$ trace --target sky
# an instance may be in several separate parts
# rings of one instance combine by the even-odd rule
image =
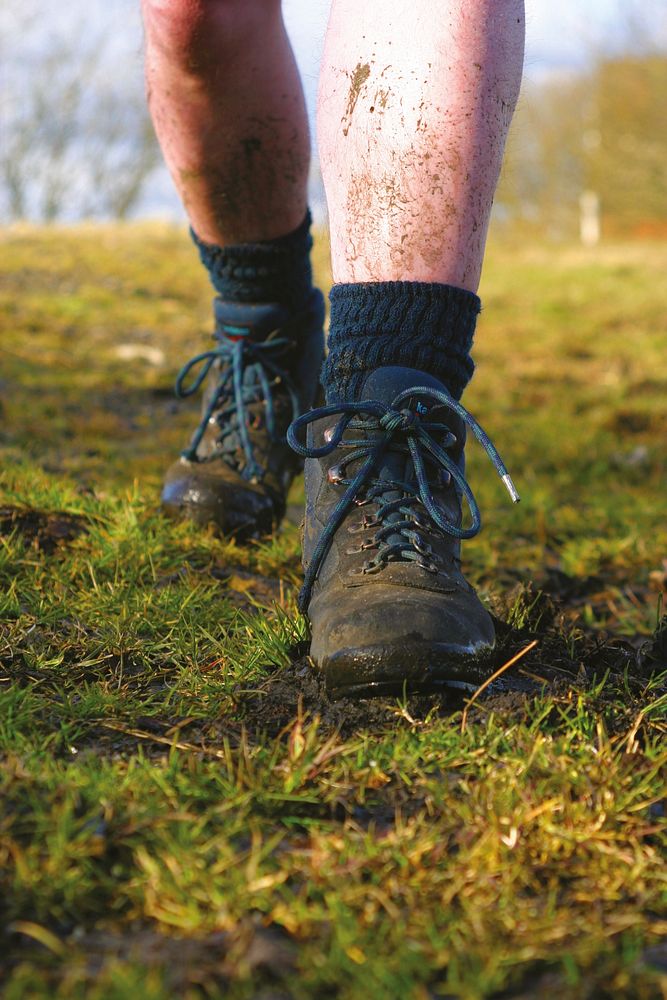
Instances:
[[[538,78],[546,72],[556,69],[573,68],[584,64],[590,52],[604,44],[611,44],[622,28],[622,23],[633,0],[525,0],[527,33],[525,73],[528,79]],[[328,0],[284,0],[283,9],[296,55],[307,85],[311,80],[314,88],[329,5]],[[667,0],[634,0],[635,5],[649,13],[656,25],[660,22],[663,35],[667,30]]]

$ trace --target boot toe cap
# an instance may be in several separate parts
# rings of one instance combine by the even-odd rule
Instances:
[[[313,631],[317,637],[311,650],[312,657],[324,673],[329,691],[335,694],[392,693],[406,685],[411,690],[426,690],[444,686],[477,687],[489,674],[489,655],[494,648],[495,635],[492,619],[473,591],[460,589],[446,593],[380,586],[365,589],[363,599],[328,602],[326,607],[312,609]]]
[[[200,525],[212,524],[223,534],[238,537],[247,537],[269,533],[278,517],[273,499],[266,491],[254,487],[227,467],[215,468],[213,463],[194,463],[181,458],[171,466],[166,475],[161,498],[163,509],[171,516],[189,519]]]

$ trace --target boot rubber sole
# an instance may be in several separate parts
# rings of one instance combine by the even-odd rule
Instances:
[[[444,644],[431,644],[421,647],[411,644],[402,648],[378,646],[344,650],[314,663],[324,677],[327,692],[331,698],[365,698],[383,696],[445,692],[449,689],[473,692],[493,673],[492,657],[494,646],[485,645],[471,651]]]

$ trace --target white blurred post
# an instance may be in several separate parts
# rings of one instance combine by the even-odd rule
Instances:
[[[580,239],[583,246],[588,247],[595,247],[599,242],[601,233],[600,218],[600,200],[598,194],[593,191],[587,190],[582,192],[579,199],[580,213]]]

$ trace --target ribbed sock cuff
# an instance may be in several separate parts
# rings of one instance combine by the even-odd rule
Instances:
[[[299,227],[291,233],[273,240],[222,247],[202,241],[191,228],[191,235],[216,291],[225,301],[245,303],[279,302],[291,308],[297,308],[308,298],[312,285],[312,270],[310,260],[312,241],[310,233],[311,215],[308,211],[305,218]]]
[[[323,367],[321,379],[328,402],[357,399],[366,377],[379,367],[397,365],[425,371],[441,380],[453,397],[459,399],[473,374],[474,364],[470,355],[476,322],[481,306],[479,298],[472,292],[447,284],[410,282],[382,282],[334,285],[330,294],[331,310],[328,354]]]

